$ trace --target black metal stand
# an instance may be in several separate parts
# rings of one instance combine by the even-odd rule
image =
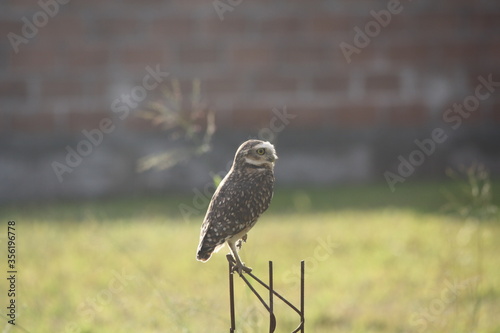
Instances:
[[[305,321],[304,310],[305,310],[304,303],[304,284],[305,262],[301,261],[300,307],[300,310],[273,289],[273,265],[272,261],[269,261],[269,285],[266,284],[258,278],[251,272],[245,272],[251,277],[269,291],[269,304],[267,304],[259,293],[255,289],[244,275],[244,273],[239,275],[253,293],[269,313],[270,317],[269,332],[272,333],[276,330],[276,319],[273,310],[274,303],[273,300],[273,296],[277,297],[293,310],[300,316],[300,325],[291,333],[295,333],[299,332],[304,333],[304,325]],[[233,274],[234,272],[233,267],[235,263],[233,258],[229,253],[226,257],[229,264],[229,285],[230,307],[230,313],[231,323],[230,332],[235,332],[236,326],[235,321],[234,298],[234,283]]]

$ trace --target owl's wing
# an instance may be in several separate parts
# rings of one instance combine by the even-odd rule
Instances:
[[[228,239],[247,229],[251,228],[261,214],[268,208],[272,195],[272,182],[270,187],[265,189],[261,186],[262,181],[258,180],[247,182],[238,181],[229,174],[221,183],[213,196],[202,225],[198,250],[198,256],[210,258],[211,253]]]
[[[219,185],[211,200],[201,227],[200,238],[197,253],[197,259],[203,261],[208,260],[213,252],[220,246],[223,245],[226,240],[230,235],[230,229],[226,226],[230,223],[231,217],[231,213],[229,213],[234,201],[231,188],[230,182],[227,181],[229,174],[222,181]]]

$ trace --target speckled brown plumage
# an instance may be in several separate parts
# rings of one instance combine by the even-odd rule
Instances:
[[[241,239],[246,240],[246,234],[255,224],[260,215],[268,208],[273,195],[274,177],[274,162],[277,158],[274,147],[268,142],[257,140],[250,140],[243,143],[236,152],[232,167],[215,192],[210,203],[201,228],[200,240],[197,252],[197,260],[206,261],[211,257],[212,253],[227,242],[236,263],[236,269],[240,272],[246,269],[238,256],[236,246],[241,247]]]

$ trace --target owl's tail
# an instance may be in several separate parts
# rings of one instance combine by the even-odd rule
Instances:
[[[218,244],[210,245],[203,241],[201,241],[198,247],[196,258],[198,261],[205,262],[209,260],[212,254],[218,252],[224,245],[224,243],[220,244]]]
[[[213,251],[205,251],[207,252],[198,251],[196,258],[198,261],[205,262],[209,260],[211,256]]]
[[[201,244],[199,245],[197,253],[196,258],[198,261],[205,262],[209,260],[211,256],[215,249],[216,248],[211,247],[211,248],[201,246],[203,245]]]
[[[208,243],[205,237],[207,235],[203,235],[203,236],[200,240],[197,251],[196,259],[199,261],[205,262],[209,260],[211,256],[215,249],[215,248],[212,244],[208,244]]]

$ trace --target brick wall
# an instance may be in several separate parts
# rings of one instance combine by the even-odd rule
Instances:
[[[419,133],[418,129],[430,129],[442,120],[443,111],[474,93],[480,75],[500,82],[500,3],[496,1],[419,0],[335,1],[268,1],[256,0],[184,1],[6,0],[0,2],[0,135],[4,145],[13,138],[32,137],[58,141],[53,150],[63,152],[68,139],[79,140],[82,130],[98,128],[103,118],[112,118],[119,129],[115,134],[117,142],[130,135],[158,131],[148,123],[131,115],[122,119],[112,106],[116,99],[142,85],[148,68],[157,68],[180,81],[184,91],[189,91],[192,80],[201,79],[202,98],[215,110],[218,129],[254,131],[269,124],[273,108],[285,107],[297,117],[288,128],[297,131],[339,131],[351,135],[368,131],[395,135],[384,140],[398,142],[401,133]],[[494,92],[463,121],[470,129],[494,128],[497,133],[500,126],[500,92]],[[154,102],[162,89],[149,90],[141,103]],[[401,150],[379,154],[394,160]]]
[[[471,93],[479,75],[491,74],[500,81],[500,5],[493,1],[402,1],[386,27],[382,26],[367,46],[352,54],[348,63],[339,46],[343,41],[355,46],[355,26],[364,31],[367,23],[375,20],[370,11],[386,10],[391,1],[235,1],[177,1],[62,1],[49,0],[33,1],[11,0],[0,3],[1,58],[0,79],[1,130],[27,132],[72,132],[86,126],[95,126],[97,121],[111,112],[111,102],[143,78],[145,67],[159,65],[173,77],[179,78],[187,88],[193,78],[201,78],[203,95],[218,113],[218,126],[259,127],[273,107],[287,106],[302,117],[293,126],[310,127],[422,126],[435,120],[447,106]],[[482,106],[470,122],[500,122],[500,93]],[[17,45],[18,53],[14,51],[7,34],[11,32],[23,38],[23,18],[40,26],[34,36]],[[369,26],[372,35],[377,32],[376,25]]]

